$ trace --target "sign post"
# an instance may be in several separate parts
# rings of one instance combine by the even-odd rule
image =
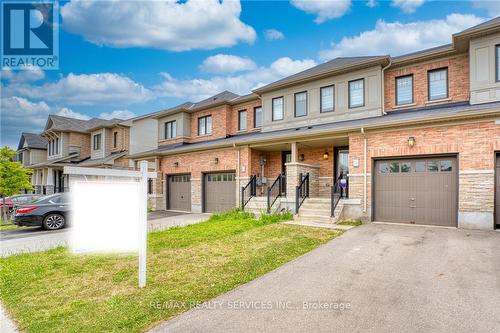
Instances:
[[[138,277],[138,287],[143,289],[146,285],[147,267],[146,263],[147,255],[147,205],[148,179],[157,177],[156,172],[148,172],[148,161],[140,161],[140,171],[64,166],[64,174],[84,177],[85,181],[76,181],[72,196],[74,203],[74,210],[80,212],[77,216],[73,216],[75,222],[74,231],[78,230],[77,234],[78,238],[72,243],[75,249],[85,252],[120,251],[138,251],[139,256]],[[99,235],[99,241],[96,241],[95,229],[88,230],[90,223],[97,223],[103,226],[108,226],[112,230]],[[132,228],[126,228],[119,233],[120,237],[117,239],[116,224],[126,220]],[[86,216],[86,212],[93,212],[101,209],[102,214],[95,214],[91,216]],[[121,217],[117,219],[116,215],[102,216],[110,212],[121,213]],[[87,180],[87,176],[97,177],[98,179]],[[109,178],[116,178],[115,182],[110,181]],[[128,178],[132,181],[123,181]],[[82,237],[87,234],[91,237]],[[122,243],[126,244],[125,249]]]

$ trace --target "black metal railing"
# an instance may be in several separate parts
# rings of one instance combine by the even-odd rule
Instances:
[[[69,192],[69,188],[67,187],[55,187],[54,189],[54,193],[60,193]]]
[[[308,172],[305,176],[301,173],[299,176],[300,182],[298,186],[296,186],[296,194],[295,192],[296,197],[295,204],[296,202],[296,207],[295,211],[297,215],[299,211],[299,210],[305,199],[309,197],[309,174]]]
[[[341,198],[349,196],[348,195],[348,188],[347,177],[343,174],[341,174],[337,179],[334,184],[331,188],[331,217],[334,217],[334,213],[337,206]]]
[[[250,179],[246,186],[242,187],[241,190],[241,207],[243,211],[245,207],[252,197],[256,196],[257,179],[256,175],[252,175]]]
[[[271,208],[276,201],[279,197],[286,196],[286,178],[284,174],[280,174],[274,181],[270,187],[268,188],[267,195],[267,212],[269,213],[271,212]]]

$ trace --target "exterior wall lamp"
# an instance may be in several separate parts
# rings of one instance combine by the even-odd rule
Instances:
[[[411,147],[415,146],[416,142],[415,137],[409,137],[408,140],[408,145],[411,149]]]
[[[329,158],[329,154],[328,151],[325,151],[323,155],[323,159],[326,160],[330,159]]]
[[[173,162],[172,165],[174,167],[178,167],[179,166],[179,162]]]
[[[304,154],[300,154],[299,156],[299,160],[302,161],[304,161],[305,157],[304,158]]]
[[[215,159],[214,157],[214,164],[218,164],[219,162],[219,160],[217,156]]]

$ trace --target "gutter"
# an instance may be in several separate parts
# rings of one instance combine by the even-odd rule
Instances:
[[[381,79],[381,101],[382,105],[381,107],[382,111],[382,115],[386,115],[387,114],[385,111],[385,83],[384,76],[385,70],[391,66],[392,64],[392,60],[389,56],[389,62],[386,66],[382,68]]]
[[[363,176],[364,180],[363,181],[363,213],[366,214],[367,210],[367,140],[364,128],[362,126],[361,128],[361,133],[363,136],[363,154],[364,162],[363,160],[364,166],[363,170],[364,168]]]

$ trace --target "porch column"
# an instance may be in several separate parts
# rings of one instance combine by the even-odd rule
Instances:
[[[54,192],[54,176],[52,167],[47,169],[46,184],[46,194],[53,194]]]
[[[292,142],[291,145],[291,161],[292,163],[296,163],[298,160],[298,146],[297,142]]]

